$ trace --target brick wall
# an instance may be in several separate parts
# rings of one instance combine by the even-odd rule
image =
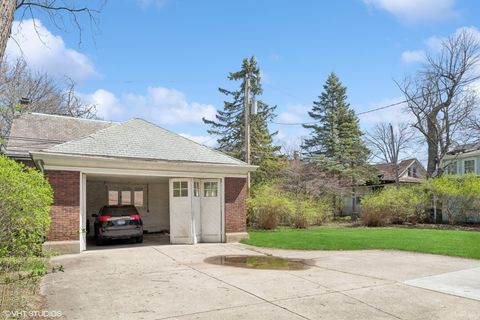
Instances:
[[[225,229],[226,233],[239,232],[246,232],[246,178],[225,178]]]
[[[71,240],[79,240],[79,226],[80,204],[80,173],[72,171],[46,171],[45,175],[49,181],[54,191],[54,202],[51,211],[51,224],[48,236],[48,241]]]

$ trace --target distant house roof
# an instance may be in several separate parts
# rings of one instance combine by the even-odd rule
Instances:
[[[13,157],[29,157],[29,151],[40,151],[61,143],[89,135],[99,130],[118,124],[114,122],[69,117],[64,116],[34,113],[17,114],[13,120],[8,137],[6,139],[6,154]]]
[[[398,165],[399,171],[399,182],[411,183],[420,182],[423,180],[423,176],[422,171],[426,171],[418,160],[413,158],[414,159],[409,159],[401,161]],[[386,182],[390,182],[395,181],[396,172],[394,163],[386,163],[384,164],[375,164],[374,166],[379,172],[379,176],[382,181]],[[414,164],[417,163],[421,172],[418,172],[419,176],[415,177],[406,175],[408,168]]]
[[[48,116],[37,114],[26,114],[15,119],[12,133],[33,138],[29,145],[19,146],[15,139],[9,139],[6,148],[8,153],[19,150],[26,151],[40,151],[55,154],[93,156],[150,160],[157,160],[220,164],[245,166],[246,163],[200,144],[158,126],[145,120],[136,118],[121,122],[109,122],[94,120],[87,120],[76,118],[69,118],[61,116]],[[38,144],[33,143],[35,139],[39,140]]]
[[[478,151],[480,150],[480,143],[469,143],[471,144],[466,144],[457,146],[451,150],[446,154],[450,155],[455,155],[473,152]]]

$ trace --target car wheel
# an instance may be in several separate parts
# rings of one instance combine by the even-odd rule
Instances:
[[[140,236],[136,238],[136,242],[139,243],[143,243],[143,236]]]

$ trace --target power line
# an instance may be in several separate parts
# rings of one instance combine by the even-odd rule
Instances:
[[[421,98],[424,95],[420,95],[418,96],[414,96],[410,98],[383,106],[364,111],[355,114],[358,116],[390,108],[403,104],[415,99]],[[270,123],[271,123],[279,125],[311,125],[316,124],[319,122],[314,122],[292,123],[285,123],[270,121]],[[469,79],[468,79],[464,81],[460,81],[456,87],[460,87],[468,84],[478,80],[480,79],[480,75]],[[443,88],[432,92],[429,94],[438,94],[448,90],[452,88]]]

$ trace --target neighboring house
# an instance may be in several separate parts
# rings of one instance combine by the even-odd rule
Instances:
[[[441,166],[447,173],[457,175],[461,175],[469,173],[473,173],[480,176],[480,144],[467,144],[458,147],[451,151],[446,154],[443,159]]]
[[[87,220],[93,222],[92,214],[96,214],[102,206],[109,204],[133,204],[138,207],[144,221],[144,229],[149,232],[169,231],[171,243],[192,244],[199,242],[217,242],[234,241],[246,236],[246,177],[248,172],[254,171],[256,167],[199,144],[142,119],[133,119],[122,122],[112,122],[33,113],[15,116],[4,150],[6,155],[16,160],[38,168],[48,179],[54,191],[54,201],[51,212],[52,221],[46,245],[63,252],[80,252],[86,249],[86,237],[85,233]]]
[[[354,217],[356,217],[361,214],[361,198],[373,191],[379,190],[385,187],[395,186],[396,180],[396,168],[394,163],[387,163],[385,164],[374,164],[373,166],[378,172],[378,183],[368,183],[368,184],[355,187],[355,195],[353,195],[353,187],[352,190],[352,194],[344,197],[344,206],[342,212],[343,215],[348,215]],[[399,183],[403,185],[418,183],[422,182],[426,175],[426,171],[422,164],[416,159],[402,160],[398,165],[399,179]]]

